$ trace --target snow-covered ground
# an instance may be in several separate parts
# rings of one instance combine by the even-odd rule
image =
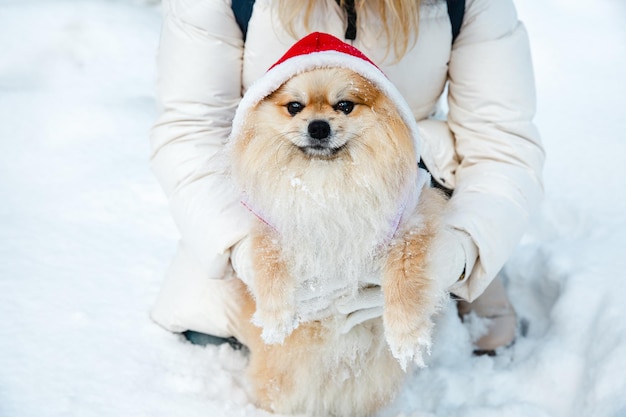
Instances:
[[[225,346],[200,348],[156,326],[148,314],[178,239],[165,200],[148,167],[148,130],[154,118],[154,57],[160,30],[159,7],[137,1],[0,0],[0,417],[104,416],[108,417],[153,416],[268,417],[249,402],[241,382],[246,356]],[[518,0],[518,9],[530,32],[537,75],[539,107],[538,121],[548,154],[545,176],[547,196],[541,213],[505,269],[512,300],[529,328],[512,349],[498,357],[471,357],[467,326],[460,323],[451,308],[442,314],[429,368],[412,374],[404,390],[381,417],[457,416],[462,417],[626,417],[626,191],[623,159],[626,154],[625,76],[626,72],[626,4],[618,1]]]

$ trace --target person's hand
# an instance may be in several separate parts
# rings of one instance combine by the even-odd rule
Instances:
[[[231,250],[230,260],[234,271],[238,278],[246,284],[253,294],[255,293],[253,286],[254,282],[254,270],[252,248],[252,238],[248,235],[240,240]]]
[[[335,302],[335,306],[338,312],[346,315],[345,320],[341,326],[341,333],[344,334],[349,332],[354,326],[376,317],[381,317],[383,313],[384,297],[380,286],[376,285],[363,288],[359,290],[355,297],[344,297]]]
[[[470,274],[476,260],[477,254],[477,249],[470,236],[463,231],[447,227],[443,227],[436,234],[430,242],[430,246],[428,250],[427,265],[428,270],[431,277],[439,282],[442,289],[448,290],[453,286]]]

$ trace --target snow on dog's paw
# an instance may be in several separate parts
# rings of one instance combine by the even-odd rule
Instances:
[[[257,310],[252,317],[252,323],[256,326],[262,328],[262,332],[261,337],[266,344],[282,344],[287,336],[289,336],[299,325],[299,319],[293,310],[284,309],[286,310],[266,311]]]
[[[430,341],[426,341],[421,339],[412,345],[404,344],[397,345],[393,343],[389,343],[390,349],[393,355],[401,366],[402,370],[406,372],[410,362],[421,368],[427,367],[424,360],[424,353],[430,354]]]
[[[392,354],[399,363],[403,371],[407,371],[408,364],[412,362],[416,365],[421,368],[425,367],[424,354],[430,355],[432,322],[428,321],[420,325],[404,326],[397,328],[385,327],[385,337],[390,348]]]

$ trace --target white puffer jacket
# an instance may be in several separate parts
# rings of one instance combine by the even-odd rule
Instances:
[[[434,177],[447,187],[455,189],[445,223],[470,235],[480,254],[467,277],[453,288],[456,294],[468,300],[476,298],[496,275],[522,236],[530,214],[539,204],[542,194],[541,172],[544,156],[537,131],[532,122],[535,110],[534,80],[526,31],[518,20],[512,0],[468,0],[460,35],[452,46],[450,25],[445,1],[422,1],[418,42],[398,64],[387,53],[387,44],[371,14],[359,16],[357,38],[353,43],[380,67],[403,94],[414,113],[422,138],[422,158]],[[220,311],[220,302],[236,289],[210,282],[233,276],[229,260],[231,248],[249,232],[252,218],[216,172],[214,157],[226,143],[235,110],[245,89],[263,74],[296,40],[286,34],[271,12],[271,0],[256,0],[245,44],[228,0],[165,0],[164,5],[164,23],[158,59],[159,76],[158,91],[160,114],[152,132],[152,166],[170,201],[172,214],[182,236],[179,251],[166,279],[153,313],[154,320],[172,331],[192,329],[224,336],[232,335],[227,312]],[[334,0],[325,0],[314,16],[310,29],[330,33],[342,39],[346,26],[345,15]],[[438,101],[449,80],[448,121],[434,120]]]

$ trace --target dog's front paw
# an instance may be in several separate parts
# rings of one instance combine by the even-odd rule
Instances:
[[[385,337],[392,354],[399,363],[405,373],[410,362],[420,367],[425,367],[424,354],[430,355],[433,324],[430,319],[423,320],[419,320],[412,322],[392,317],[388,314],[384,314],[385,332]]]
[[[274,310],[270,311],[266,310],[257,310],[252,318],[252,323],[256,326],[262,328],[261,337],[266,344],[282,344],[287,336],[288,337],[299,325],[299,317],[296,315],[295,310],[287,309],[280,310]]]

